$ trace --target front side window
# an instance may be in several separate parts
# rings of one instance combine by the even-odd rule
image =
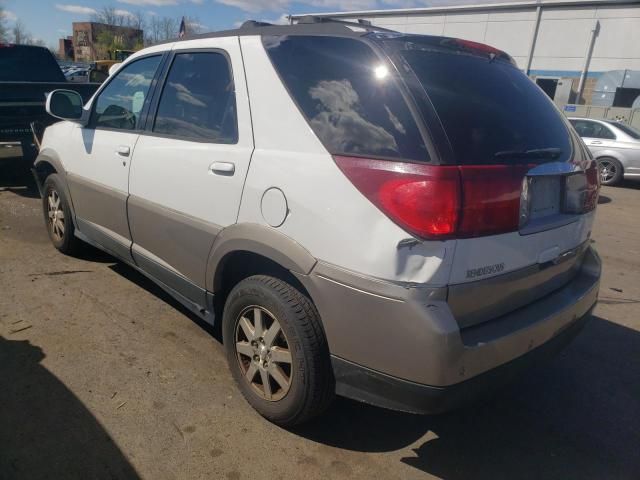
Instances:
[[[140,128],[141,113],[156,71],[161,59],[160,55],[149,57],[134,62],[122,68],[99,95],[96,101],[93,117],[93,125],[97,128],[101,127],[122,130],[135,130]]]
[[[582,137],[588,138],[609,139],[616,139],[615,134],[607,127],[601,123],[584,120],[572,120],[571,122],[578,134]]]
[[[417,161],[429,161],[428,153],[415,121],[391,71],[366,43],[350,38],[311,36],[283,36],[279,37],[262,37],[265,47],[277,71],[315,133],[330,153],[378,158],[406,159]]]
[[[214,143],[231,144],[238,142],[238,134],[234,83],[227,58],[222,53],[210,52],[198,52],[196,53],[180,53],[176,55],[166,80],[159,103],[153,131],[159,134]]]

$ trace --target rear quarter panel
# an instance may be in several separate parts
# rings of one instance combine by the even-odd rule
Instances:
[[[398,247],[399,242],[412,237],[391,221],[363,196],[340,171],[329,154],[310,128],[278,77],[262,45],[260,37],[240,37],[250,98],[256,150],[255,148],[245,186],[238,221],[267,225],[262,214],[261,203],[264,192],[271,187],[277,187],[285,194],[288,211],[286,219],[278,230],[296,241],[318,259],[358,273],[386,280],[443,286],[447,282],[456,241],[418,242],[411,246]]]

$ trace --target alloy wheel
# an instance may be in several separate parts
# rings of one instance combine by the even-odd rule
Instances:
[[[261,306],[250,306],[243,310],[236,321],[235,334],[235,345],[236,355],[244,378],[250,385],[256,394],[268,401],[278,401],[285,397],[291,386],[293,368],[292,357],[288,341],[277,318]]]
[[[614,178],[617,172],[616,165],[611,162],[604,160],[599,163],[601,183],[605,183],[609,181]]]
[[[65,217],[61,202],[61,199],[58,193],[55,189],[51,189],[48,194],[47,199],[47,206],[49,227],[53,237],[56,241],[60,241],[64,238],[65,230]]]

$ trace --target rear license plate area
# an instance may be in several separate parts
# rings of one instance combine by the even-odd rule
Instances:
[[[529,219],[533,220],[559,214],[561,209],[563,181],[561,176],[536,176],[529,179],[529,192],[530,204]]]

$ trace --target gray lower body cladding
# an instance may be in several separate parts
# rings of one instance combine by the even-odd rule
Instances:
[[[310,275],[300,277],[313,298],[321,315],[333,359],[339,393],[364,400],[362,392],[369,389],[370,395],[365,401],[394,407],[372,399],[385,397],[385,390],[373,391],[390,382],[405,385],[419,386],[438,391],[460,385],[518,359],[550,342],[582,319],[587,318],[597,300],[601,266],[597,253],[590,246],[584,253],[579,270],[568,283],[543,297],[514,311],[466,328],[461,327],[446,300],[447,289],[427,289],[409,288],[355,276],[320,262]],[[352,385],[351,379],[355,377],[384,379]]]
[[[201,289],[205,289],[206,262],[215,239],[221,230],[219,226],[164,207],[133,195],[128,198],[128,215],[131,234],[134,241],[133,254],[136,262],[148,260],[154,261],[158,264],[183,276]]]
[[[566,347],[581,330],[590,317],[591,310],[581,318],[573,322],[546,343],[509,362],[470,379],[447,387],[438,387],[411,382],[377,372],[333,356],[332,362],[336,384],[336,393],[343,396],[376,406],[406,412],[420,414],[436,414],[456,409],[482,398],[488,397],[500,387],[514,379],[524,370],[534,364],[548,359]]]

